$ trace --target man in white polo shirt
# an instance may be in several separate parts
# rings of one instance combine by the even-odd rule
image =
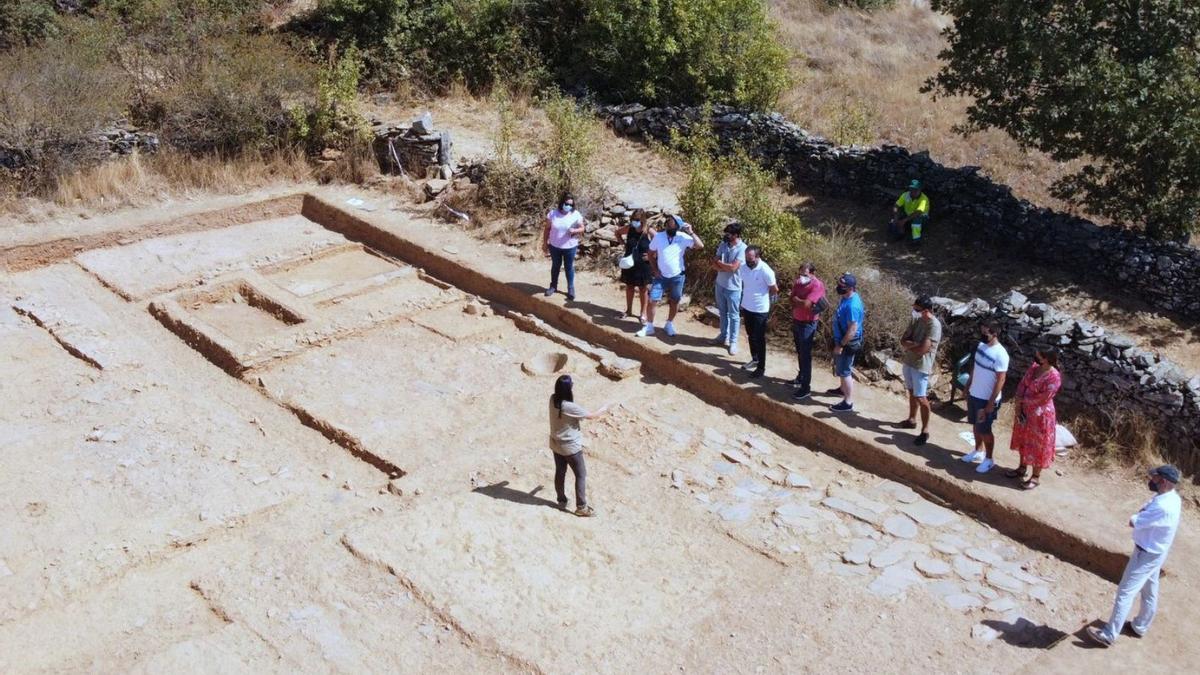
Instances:
[[[757,246],[750,246],[745,250],[746,262],[738,270],[742,288],[741,309],[751,354],[751,361],[743,366],[744,370],[751,371],[750,378],[758,378],[764,374],[765,368],[767,327],[771,306],[777,301],[779,292],[774,271],[761,258],[761,248]]]
[[[1160,572],[1175,537],[1181,517],[1181,499],[1175,488],[1181,478],[1178,469],[1172,465],[1162,465],[1150,471],[1148,487],[1156,495],[1129,519],[1135,547],[1120,582],[1111,616],[1107,624],[1102,628],[1088,627],[1086,633],[1091,640],[1104,647],[1111,646],[1124,627],[1135,598],[1140,594],[1141,602],[1139,613],[1129,625],[1130,631],[1137,637],[1145,636],[1156,613]]]
[[[667,214],[665,229],[657,233],[651,241],[649,255],[656,274],[650,289],[649,296],[650,302],[647,307],[647,323],[635,334],[640,337],[653,335],[656,305],[667,293],[669,304],[669,314],[664,329],[668,336],[677,335],[673,323],[683,291],[685,279],[684,255],[689,248],[703,249],[703,243],[691,226],[675,215]]]

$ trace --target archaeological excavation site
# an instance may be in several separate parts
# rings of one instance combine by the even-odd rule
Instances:
[[[0,672],[538,672],[1105,672],[1167,648],[1180,663],[1196,654],[1184,637],[1196,620],[1193,524],[1186,523],[1167,569],[1155,642],[1128,640],[1106,655],[1081,647],[1077,631],[1106,613],[1129,551],[1122,520],[1145,500],[1122,483],[1078,472],[1057,479],[1033,499],[996,481],[976,480],[937,443],[962,451],[948,428],[924,455],[887,444],[877,419],[845,421],[729,377],[705,327],[684,316],[677,340],[638,341],[619,314],[620,288],[601,274],[580,282],[580,302],[543,297],[544,271],[415,208],[333,187],[102,217],[69,234],[11,235],[0,253],[0,362],[4,363],[0,489],[7,517],[0,538]],[[574,377],[576,400],[590,410],[611,403],[610,415],[584,423],[592,519],[557,508],[546,431],[547,401],[560,374]],[[771,370],[790,378],[786,355]]]

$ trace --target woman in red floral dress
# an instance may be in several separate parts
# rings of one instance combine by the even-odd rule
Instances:
[[[1011,478],[1022,479],[1022,487],[1027,490],[1038,487],[1042,470],[1051,466],[1055,455],[1056,428],[1057,424],[1054,397],[1061,387],[1061,375],[1057,368],[1059,351],[1051,346],[1036,351],[1034,362],[1025,373],[1016,391],[1016,420],[1013,429],[1010,447],[1020,453],[1020,466],[1006,474]],[[1029,479],[1024,478],[1027,467],[1032,467],[1032,473]]]

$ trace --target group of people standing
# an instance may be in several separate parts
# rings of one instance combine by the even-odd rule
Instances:
[[[1120,584],[1111,617],[1103,627],[1087,629],[1088,638],[1102,646],[1110,646],[1123,630],[1144,637],[1156,612],[1159,574],[1180,521],[1180,500],[1175,488],[1180,479],[1178,469],[1166,464],[1150,471],[1148,486],[1156,496],[1128,521],[1136,544]],[[685,282],[685,253],[705,248],[700,236],[680,217],[668,213],[663,231],[652,230],[645,212],[637,209],[619,233],[623,247],[620,276],[626,292],[626,316],[639,318],[638,337],[654,335],[655,307],[665,296],[670,308],[663,332],[676,336],[674,323]],[[740,328],[745,326],[751,359],[742,367],[752,379],[764,376],[767,355],[766,342],[770,312],[779,299],[778,278],[758,247],[744,243],[741,223],[728,224],[709,264],[715,272],[714,291],[720,327],[714,342],[736,356]],[[1013,404],[1016,410],[1010,445],[1019,455],[1019,465],[1006,473],[1026,490],[1035,489],[1055,458],[1057,421],[1054,398],[1062,385],[1058,349],[1047,345],[1038,349],[1016,388]],[[988,319],[980,324],[980,338],[971,356],[971,366],[965,387],[968,421],[972,427],[975,448],[961,460],[978,464],[975,471],[986,474],[995,467],[993,425],[1001,409],[1011,357],[1000,341],[1000,325]],[[928,443],[931,408],[928,394],[944,332],[929,296],[914,299],[911,319],[899,340],[909,415],[893,426],[917,431],[912,442],[918,446]],[[586,499],[586,476],[580,422],[607,414],[608,405],[592,413],[575,403],[571,376],[559,376],[550,401],[550,442],[555,461],[555,486],[558,505],[566,509],[565,476],[569,467],[575,478],[576,514],[587,518],[596,514]],[[838,303],[831,320],[832,350],[837,386],[824,393],[842,397],[829,410],[844,413],[854,412],[852,366],[863,345],[866,311],[855,276],[847,272],[836,279]],[[798,363],[798,374],[790,383],[794,400],[804,400],[812,395],[812,355],[821,320],[829,308],[825,286],[812,262],[799,267],[790,292],[792,332]],[[543,246],[553,262],[547,296],[555,294],[560,270],[565,267],[569,300],[575,300],[574,261],[578,239],[586,227],[569,194],[548,214]],[[930,204],[916,180],[897,202],[891,227],[894,234],[919,244]],[[1125,621],[1139,595],[1142,607],[1131,623]],[[635,296],[639,313],[632,312]]]

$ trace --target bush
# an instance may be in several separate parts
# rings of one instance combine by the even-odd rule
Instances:
[[[60,37],[30,48],[10,51],[0,56],[0,145],[21,157],[32,169],[27,177],[31,182],[42,183],[70,168],[96,160],[102,155],[91,139],[102,128],[121,116],[128,88],[121,71],[109,60],[115,43],[109,34],[72,21]]]
[[[327,147],[349,147],[356,148],[368,144],[370,134],[366,122],[357,109],[358,88],[362,70],[361,58],[357,49],[352,46],[341,54],[331,54],[328,62],[321,70],[317,79],[317,90],[315,100],[311,106],[297,105],[291,109],[293,137],[311,151],[318,151]]]
[[[579,208],[584,211],[597,210],[602,206],[605,191],[593,169],[593,160],[598,147],[599,125],[596,119],[572,98],[563,95],[556,90],[551,90],[540,102],[545,111],[552,130],[538,151],[539,164],[546,177],[551,194],[547,196],[547,205],[553,204],[563,192],[574,193]]]
[[[660,0],[656,2],[630,3],[623,0],[585,0],[577,3],[581,18],[578,27],[563,25],[564,30],[576,29],[575,38],[564,44],[549,60],[558,67],[559,80],[567,84],[581,84],[608,97],[658,103],[723,102],[760,109],[770,108],[788,84],[788,54],[776,38],[776,29],[762,0]]]
[[[764,109],[770,107],[788,84],[788,53],[780,46],[764,0],[662,0],[644,3],[604,0],[321,0],[312,13],[294,22],[291,30],[329,43],[357,45],[364,53],[367,77],[376,86],[416,80],[433,91],[444,91],[459,81],[474,93],[488,89],[497,79],[531,92],[553,79],[570,92],[588,89],[605,99],[639,99],[649,103],[718,101]]]
[[[874,125],[875,113],[864,102],[857,100],[845,99],[835,107],[830,132],[830,139],[840,145],[869,145],[875,140]]]
[[[15,48],[30,46],[57,33],[58,27],[58,17],[52,0],[2,0],[0,4],[0,52]]]

